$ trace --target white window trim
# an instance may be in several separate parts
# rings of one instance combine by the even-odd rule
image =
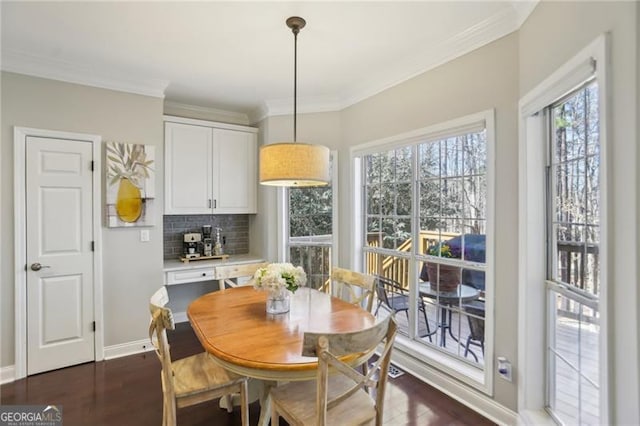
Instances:
[[[436,140],[448,137],[486,129],[487,157],[487,177],[486,270],[486,293],[494,296],[486,300],[485,334],[486,338],[484,372],[479,372],[466,364],[425,345],[420,345],[402,336],[397,337],[395,348],[421,363],[428,364],[423,360],[426,355],[429,359],[429,364],[485,394],[492,396],[494,384],[494,367],[493,356],[495,320],[494,310],[495,298],[494,276],[495,264],[494,258],[495,204],[495,111],[491,109],[390,137],[361,144],[350,148],[350,161],[351,167],[350,186],[352,194],[350,200],[352,212],[351,219],[352,245],[351,262],[353,270],[362,270],[363,231],[362,196],[361,174],[362,170],[362,156],[382,151],[404,147],[422,142]],[[415,267],[410,269],[410,278],[417,276],[417,260]],[[411,301],[416,301],[415,289],[410,292]],[[409,255],[415,260],[419,258],[414,251]],[[414,322],[411,315],[409,321]]]
[[[608,75],[608,36],[605,34],[597,38],[522,98],[519,103],[519,256],[518,347],[518,365],[517,372],[519,416],[523,424],[540,424],[544,422],[555,424],[545,410],[546,400],[545,392],[546,374],[545,356],[546,338],[546,293],[544,282],[546,277],[545,260],[546,245],[541,235],[545,235],[545,199],[545,169],[547,150],[546,144],[540,144],[541,138],[545,138],[542,114],[533,115],[569,93],[593,75],[593,58],[597,64],[596,72],[599,90],[601,171],[600,184],[602,188],[601,253],[607,253],[607,180],[608,146],[606,142],[611,138],[608,124],[607,95],[609,86]],[[601,330],[600,337],[600,396],[601,424],[609,424],[609,383],[607,374],[608,356],[608,324],[607,303],[609,290],[608,286],[600,295]],[[601,256],[601,273],[604,282],[608,282],[607,256]]]

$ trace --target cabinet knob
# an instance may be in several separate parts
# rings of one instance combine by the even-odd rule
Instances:
[[[207,275],[206,274],[204,271],[202,274],[203,277]]]

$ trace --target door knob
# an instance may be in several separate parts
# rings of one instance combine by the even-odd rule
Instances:
[[[38,271],[44,268],[50,268],[50,266],[45,265],[41,265],[41,264],[36,262],[36,263],[31,264],[30,268],[34,271]]]

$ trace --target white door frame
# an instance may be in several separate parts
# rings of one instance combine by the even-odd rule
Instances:
[[[87,134],[66,132],[20,127],[14,127],[14,247],[15,261],[14,265],[15,281],[15,379],[26,378],[27,356],[27,334],[26,263],[26,175],[26,140],[28,136],[87,141],[92,143],[94,168],[92,187],[93,195],[93,224],[94,246],[93,268],[94,296],[94,317],[96,324],[94,339],[95,361],[104,360],[103,288],[102,281],[102,275],[101,204],[102,200],[101,183],[101,165],[102,141],[101,136]]]

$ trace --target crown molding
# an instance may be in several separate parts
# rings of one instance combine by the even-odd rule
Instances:
[[[339,111],[343,108],[340,99],[332,97],[310,97],[298,99],[297,113],[304,114],[310,113],[333,112]],[[252,123],[258,122],[268,117],[286,115],[293,115],[293,98],[281,99],[267,100],[252,112]]]
[[[373,96],[435,68],[473,51],[515,31],[519,28],[519,16],[514,8],[506,8],[500,12],[447,40],[433,48],[421,53],[414,61],[414,70],[399,78],[397,72],[394,79],[381,82],[373,82],[364,80],[356,87],[349,91],[343,100],[342,108],[346,108]]]
[[[107,74],[91,67],[84,67],[74,63],[10,49],[3,49],[1,69],[10,72],[89,86],[164,99],[164,93],[169,83],[167,80],[154,79],[134,80],[129,77],[112,73]]]
[[[165,100],[164,105],[166,110],[167,108],[192,112],[216,117],[217,120],[227,121],[248,125],[250,122],[250,118],[248,114],[220,109],[193,105],[170,101]]]
[[[320,103],[303,99],[298,100],[298,112],[305,113],[339,111],[371,97],[446,63],[473,51],[519,29],[522,24],[537,5],[539,0],[512,2],[511,8],[507,8],[444,42],[426,52],[422,52],[413,61],[413,69],[398,77],[401,73],[395,73],[394,77],[383,81],[375,81],[363,79],[360,84],[348,91],[345,96],[339,99],[334,98]],[[270,116],[292,114],[291,104],[288,107],[284,104],[292,100],[267,100],[260,108],[259,120]]]

